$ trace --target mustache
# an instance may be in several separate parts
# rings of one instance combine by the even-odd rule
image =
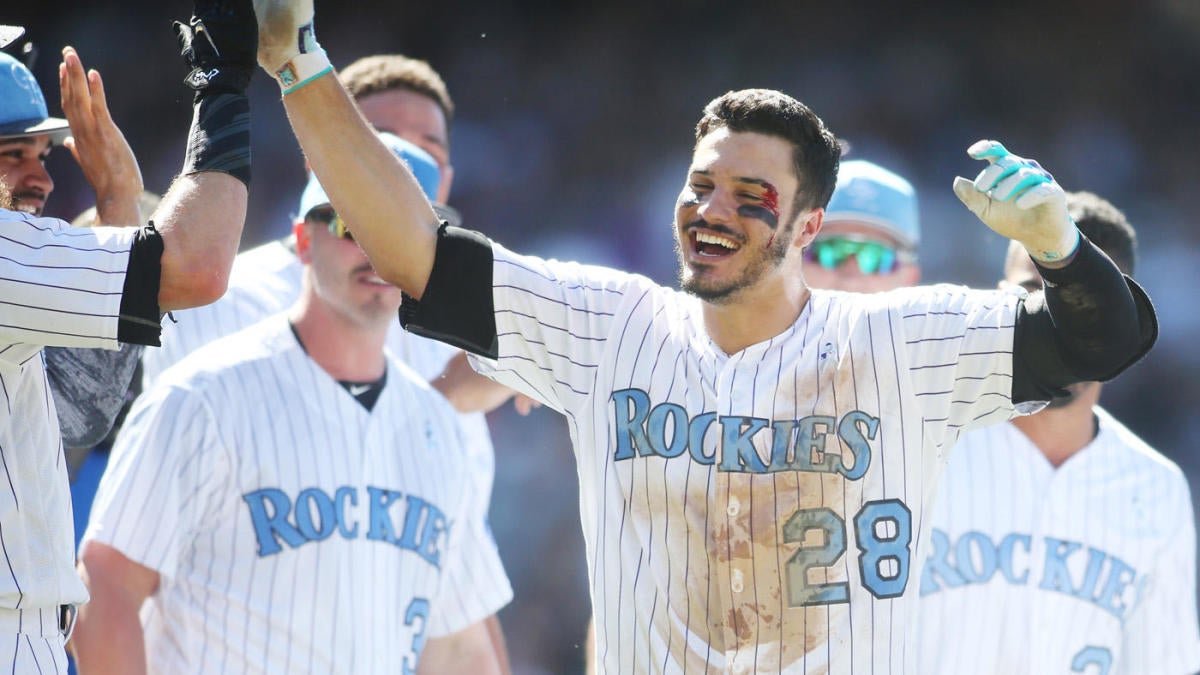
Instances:
[[[698,218],[684,225],[682,229],[685,234],[695,229],[702,228],[725,236],[740,242],[745,243],[745,236],[723,225],[716,225],[709,223],[702,218]]]

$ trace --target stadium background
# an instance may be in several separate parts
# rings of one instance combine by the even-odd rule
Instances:
[[[449,1],[437,3],[331,2],[317,1],[318,35],[337,66],[371,53],[398,52],[426,59],[443,74],[459,107],[451,137],[456,171],[451,201],[470,224],[516,250],[625,267],[670,284],[675,273],[669,219],[690,155],[693,126],[704,103],[725,90],[756,86],[782,89],[811,105],[852,148],[851,156],[876,161],[913,179],[922,201],[924,279],[991,286],[998,278],[1005,243],[966,213],[948,189],[954,175],[979,171],[963,150],[978,137],[1000,138],[1015,152],[1040,159],[1067,189],[1091,189],[1124,209],[1141,234],[1140,277],[1160,311],[1161,337],[1155,352],[1105,392],[1104,405],[1187,471],[1195,493],[1200,479],[1200,422],[1199,289],[1200,130],[1200,3],[1190,0],[1018,2],[725,2],[690,1],[619,3]],[[573,461],[563,421],[547,410],[521,420],[508,408],[492,415],[498,471],[490,519],[517,596],[501,614],[517,674],[580,672],[584,625],[589,608]],[[41,52],[34,70],[56,115],[58,48],[71,43],[105,77],[111,109],[141,161],[147,188],[162,192],[179,167],[190,108],[169,20],[187,15],[191,3],[132,0],[117,3],[39,1],[6,7],[0,21],[25,24]],[[245,246],[286,234],[304,182],[302,157],[287,125],[274,83],[260,76],[251,88],[254,110],[254,174]],[[48,160],[58,184],[47,212],[68,219],[91,203],[92,195],[65,150]]]

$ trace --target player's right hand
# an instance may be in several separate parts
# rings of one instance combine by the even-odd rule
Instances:
[[[59,67],[59,76],[62,108],[70,124],[71,134],[63,143],[80,166],[87,180],[96,193],[97,223],[108,225],[140,225],[143,221],[138,209],[138,201],[143,189],[143,181],[137,161],[125,138],[109,113],[102,79],[98,71],[86,71],[74,47],[65,47],[62,52],[63,60]]]
[[[211,92],[243,93],[253,74],[258,41],[257,36],[258,27],[254,17],[252,0],[194,0],[193,15],[187,24],[178,21],[173,24],[183,57],[192,70],[185,79],[185,83],[200,94]]]
[[[319,49],[313,30],[313,0],[253,0],[255,12],[257,16],[259,37],[257,58],[260,66],[273,76],[290,61],[302,53],[308,53]]]
[[[955,178],[953,188],[957,197],[990,228],[1000,234],[1021,243],[1038,262],[1052,264],[1068,257],[1074,252],[1079,240],[1078,230],[1067,212],[1065,193],[1053,177],[1034,160],[1019,157],[1009,152],[997,141],[979,140],[966,151],[973,158],[990,162],[973,181],[960,177]]]

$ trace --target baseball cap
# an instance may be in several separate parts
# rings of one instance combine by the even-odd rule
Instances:
[[[377,132],[381,140],[400,158],[406,163],[426,196],[432,201],[436,197],[441,175],[436,161],[429,153],[412,143],[389,132]],[[310,172],[309,181],[301,197],[299,208],[299,216],[303,218],[314,208],[329,203],[329,198],[314,173]],[[457,225],[461,220],[456,211],[444,205],[435,204],[434,207],[439,217]]]
[[[841,163],[836,186],[826,210],[824,222],[854,221],[875,227],[894,238],[907,248],[915,248],[920,239],[917,198],[914,188],[906,179],[876,164],[863,160],[850,160]]]
[[[61,143],[70,133],[68,120],[49,116],[42,92],[32,74],[26,66],[10,55],[0,52],[0,138],[49,134],[53,143]]]

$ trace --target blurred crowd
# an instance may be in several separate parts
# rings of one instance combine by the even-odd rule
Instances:
[[[373,53],[398,52],[428,60],[444,77],[459,108],[451,132],[456,171],[451,200],[467,224],[522,252],[616,265],[668,282],[676,272],[669,223],[691,150],[692,129],[705,102],[730,88],[780,88],[810,105],[850,147],[850,156],[874,161],[909,177],[918,188],[924,233],[921,254],[926,281],[992,286],[999,277],[1005,242],[974,220],[949,191],[953,175],[978,171],[963,150],[977,138],[1000,138],[1016,153],[1038,158],[1068,190],[1094,190],[1122,208],[1141,235],[1139,277],[1158,307],[1162,329],[1158,346],[1148,358],[1105,390],[1102,405],[1187,471],[1195,493],[1200,485],[1200,455],[1190,443],[1200,435],[1200,353],[1191,343],[1200,333],[1200,229],[1195,226],[1200,194],[1191,183],[1200,173],[1200,5],[1190,0],[1069,0],[1057,3],[825,3],[793,2],[719,3],[694,0],[635,3],[515,2],[387,3],[316,3],[321,40],[336,65]],[[561,417],[542,409],[523,419],[507,408],[491,415],[498,464],[490,521],[513,583],[516,600],[500,614],[517,674],[582,672],[584,628],[590,610],[570,444]],[[118,11],[105,3],[30,3],[5,10],[4,22],[25,24],[40,52],[33,68],[56,114],[58,49],[69,43],[105,77],[110,108],[142,163],[146,187],[162,193],[178,168],[191,101],[169,22],[190,11],[190,3],[125,0]],[[304,178],[303,160],[282,112],[277,86],[262,76],[252,87],[254,171],[245,246],[287,233]],[[59,183],[46,213],[69,219],[93,200],[71,157],[61,150],[49,160]]]

